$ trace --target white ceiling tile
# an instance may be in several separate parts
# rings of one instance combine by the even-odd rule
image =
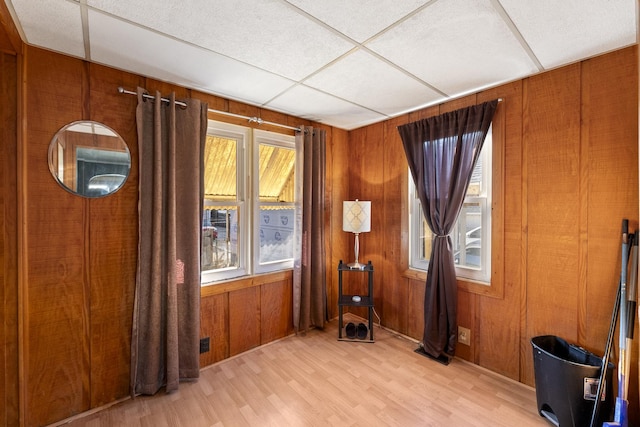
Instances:
[[[636,43],[635,0],[375,0],[137,0],[5,0],[26,43],[191,88],[348,129],[352,129],[443,101],[445,96],[456,97],[537,73],[544,70]],[[83,17],[88,16],[88,34],[83,34]],[[85,53],[83,36],[91,43],[91,50]]]
[[[385,119],[385,116],[302,85],[297,85],[264,106],[279,111],[295,115],[299,117],[324,123],[348,130]]]
[[[359,105],[365,106],[388,116],[413,109],[417,105],[431,103],[445,98],[441,95],[418,81],[364,50],[356,50],[305,81],[305,84]]]
[[[194,46],[140,28],[95,11],[90,11],[89,16],[92,59],[95,61],[162,80],[174,82],[183,86],[221,95],[255,104],[261,104],[272,98],[293,84],[293,82],[275,75]]]
[[[313,0],[287,0],[291,3],[356,41],[361,43],[378,33],[428,2],[424,0],[378,0],[374,1],[368,0],[325,0],[321,1]]]
[[[636,43],[635,0],[617,0],[613,1],[593,0],[565,0],[561,1],[551,0],[524,1],[519,0],[501,0],[502,5],[539,60],[545,68],[555,67]]]
[[[367,44],[369,48],[386,57],[428,83],[451,96],[468,91],[520,78],[538,71],[533,62],[489,0],[448,0],[435,2],[430,6],[378,38]]]
[[[213,2],[209,0],[190,0],[186,8],[184,0],[163,0],[160,8],[156,0],[132,0],[125,2],[109,0],[88,0],[89,5],[122,17],[144,26],[156,29],[178,39],[189,42],[291,79],[299,80],[312,73],[317,69],[351,49],[353,44],[299,13],[284,2],[276,0],[220,0]]]
[[[80,8],[80,4],[62,0],[12,0],[11,2],[18,18],[28,44],[45,47],[49,49],[65,53],[72,56],[85,58],[85,52]]]

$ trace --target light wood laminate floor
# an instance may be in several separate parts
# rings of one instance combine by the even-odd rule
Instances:
[[[458,359],[445,366],[415,353],[416,343],[375,326],[375,343],[337,341],[337,321],[332,321],[324,331],[314,330],[303,336],[292,336],[253,350],[203,369],[198,382],[182,383],[178,392],[167,394],[162,391],[151,397],[140,397],[122,402],[94,413],[67,420],[63,423],[73,427],[124,426],[177,427],[222,426],[446,426],[450,427],[467,426],[541,427],[551,425],[537,414],[534,389]]]

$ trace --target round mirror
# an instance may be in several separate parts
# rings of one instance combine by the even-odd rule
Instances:
[[[58,131],[50,143],[48,157],[50,171],[54,177],[66,190],[79,195],[93,198],[102,197],[115,192],[123,186],[129,174],[131,162],[130,152],[124,140],[112,129],[102,124],[92,121],[77,121],[67,125]]]

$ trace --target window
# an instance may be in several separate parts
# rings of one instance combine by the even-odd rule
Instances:
[[[202,284],[253,274],[291,268],[293,264],[293,240],[294,208],[296,181],[301,174],[296,173],[295,137],[210,121],[204,151],[204,177],[205,185],[201,258]]]
[[[463,205],[457,221],[452,230],[451,235],[457,276],[486,283],[490,283],[491,239],[491,182],[492,160],[492,129],[490,128],[484,143],[480,156],[472,174]],[[431,252],[432,234],[424,217],[412,178],[409,171],[409,180],[410,250],[410,267],[416,269],[427,270]]]
[[[254,246],[255,272],[260,273],[293,267],[294,249],[294,227],[296,175],[296,154],[294,138],[284,135],[255,130],[254,135],[254,160],[253,165],[254,189],[253,198],[257,214],[254,218],[254,234],[258,236]]]

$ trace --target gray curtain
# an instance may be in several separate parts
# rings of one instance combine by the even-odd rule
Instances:
[[[154,394],[164,385],[167,392],[176,390],[180,380],[196,379],[199,375],[200,295],[200,244],[203,194],[202,155],[207,125],[207,105],[197,100],[185,100],[186,108],[175,104],[175,93],[170,94],[170,102],[162,102],[160,93],[156,93],[154,100],[143,98],[143,90],[139,88],[136,116],[138,135],[139,169],[139,246],[132,333],[131,364],[131,394]]]
[[[299,254],[294,261],[293,288],[293,308],[294,328],[296,332],[305,331],[312,327],[324,328],[327,317],[326,279],[324,233],[324,216],[325,158],[326,154],[325,145],[326,134],[324,130],[301,126],[296,135],[296,145],[298,153],[302,153],[303,175],[302,191],[297,192],[303,196],[299,201],[296,216],[297,253]]]
[[[455,353],[457,338],[457,285],[450,233],[462,207],[470,178],[492,120],[498,100],[489,102],[417,121],[398,127],[412,175],[426,220],[433,234],[432,249],[427,276],[424,306],[424,331],[422,350],[428,355],[447,363]]]

